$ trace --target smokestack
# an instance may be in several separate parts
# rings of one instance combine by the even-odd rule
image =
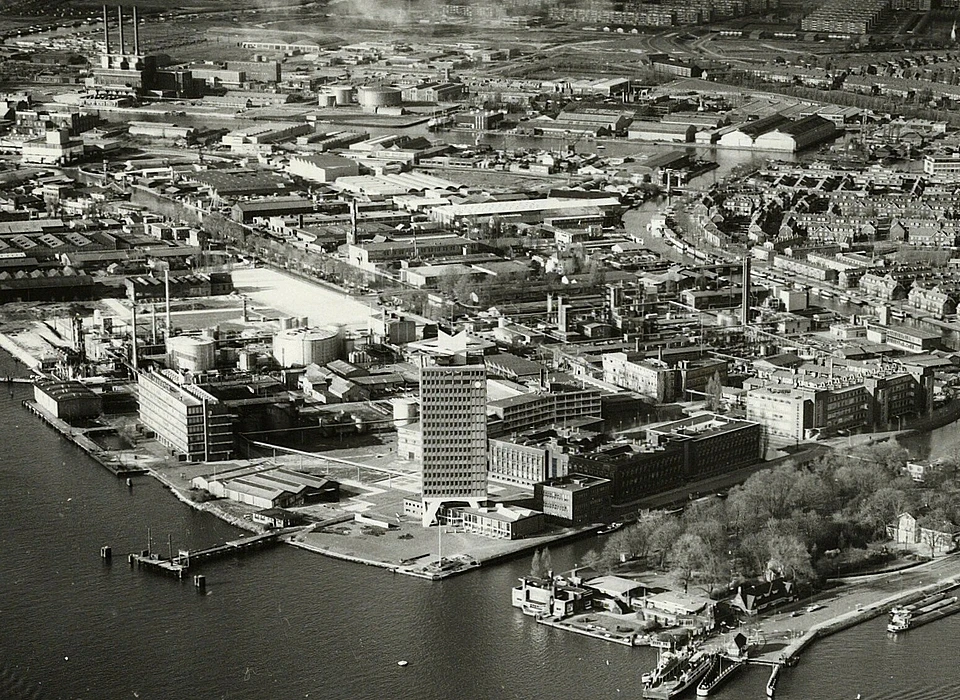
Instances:
[[[133,298],[131,311],[132,315],[132,365],[135,371],[138,369],[138,353],[137,330],[136,295],[135,290],[132,294]]]
[[[118,5],[118,13],[119,35],[119,52],[122,56],[125,52],[124,42],[123,19],[123,7]]]
[[[356,200],[350,200],[351,231],[353,242],[356,245],[358,229],[358,209]]]
[[[172,337],[171,313],[170,298],[170,292],[169,269],[166,268],[164,277],[165,287],[166,320],[167,328],[167,338]]]
[[[139,33],[138,24],[139,26],[137,6],[134,4],[132,12],[133,12],[133,45],[134,55],[140,56]]]
[[[748,326],[750,322],[750,307],[751,287],[752,283],[751,278],[750,252],[748,248],[743,265],[743,279],[742,302],[742,326]]]
[[[104,51],[105,55],[110,53],[110,42],[108,20],[108,10],[107,5],[104,4],[102,10],[103,8],[103,22],[104,42],[105,46]]]

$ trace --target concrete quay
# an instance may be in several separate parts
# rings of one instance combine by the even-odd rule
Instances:
[[[88,437],[85,430],[72,427],[67,423],[51,414],[32,400],[24,400],[22,405],[35,415],[39,417],[64,437],[79,447],[102,466],[115,475],[121,478],[145,474],[148,470],[141,466],[125,464],[120,461],[115,461],[99,446]]]
[[[749,628],[750,636],[762,637],[768,645],[782,639],[785,644],[777,649],[758,654],[750,659],[751,664],[772,666],[768,694],[771,698],[775,692],[781,667],[797,664],[803,652],[816,641],[887,613],[893,606],[915,600],[946,585],[960,583],[960,554],[955,553],[912,568],[873,576],[859,576],[827,595],[804,601],[805,605],[815,601],[823,607],[791,618],[791,613],[778,613],[762,620]],[[720,638],[711,644],[720,644]]]

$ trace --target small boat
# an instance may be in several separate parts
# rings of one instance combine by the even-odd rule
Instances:
[[[132,487],[133,485],[132,479],[131,478],[127,478],[126,481],[126,486],[128,487]]]
[[[408,665],[408,661],[404,660],[399,660],[397,663],[398,666],[403,667],[404,667]]]
[[[621,529],[625,526],[625,522],[618,522],[620,521],[611,523],[605,527],[597,531],[597,535],[603,535],[610,534],[617,531]]]

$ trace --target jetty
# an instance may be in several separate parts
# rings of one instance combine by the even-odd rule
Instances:
[[[199,550],[180,550],[176,556],[163,557],[149,550],[128,554],[128,561],[131,567],[141,568],[165,574],[173,575],[180,579],[184,577],[191,566],[203,561],[245,552],[249,550],[278,542],[283,536],[301,531],[301,527],[275,530],[252,536],[229,541]]]

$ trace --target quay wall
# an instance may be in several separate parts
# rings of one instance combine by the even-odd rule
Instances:
[[[960,576],[955,576],[947,579],[939,580],[934,583],[903,591],[876,602],[864,606],[860,609],[842,614],[813,626],[805,634],[782,650],[781,656],[784,661],[795,661],[801,652],[818,639],[829,636],[881,615],[887,612],[896,605],[908,602],[947,585],[957,584],[960,580]]]
[[[396,571],[397,567],[390,563],[369,559],[334,551],[294,539],[288,541],[293,546],[324,555],[332,558],[366,565]],[[351,514],[350,519],[353,519]]]
[[[0,347],[16,359],[30,369],[33,370],[39,367],[41,363],[38,359],[32,356],[27,350],[6,334],[0,332]]]

